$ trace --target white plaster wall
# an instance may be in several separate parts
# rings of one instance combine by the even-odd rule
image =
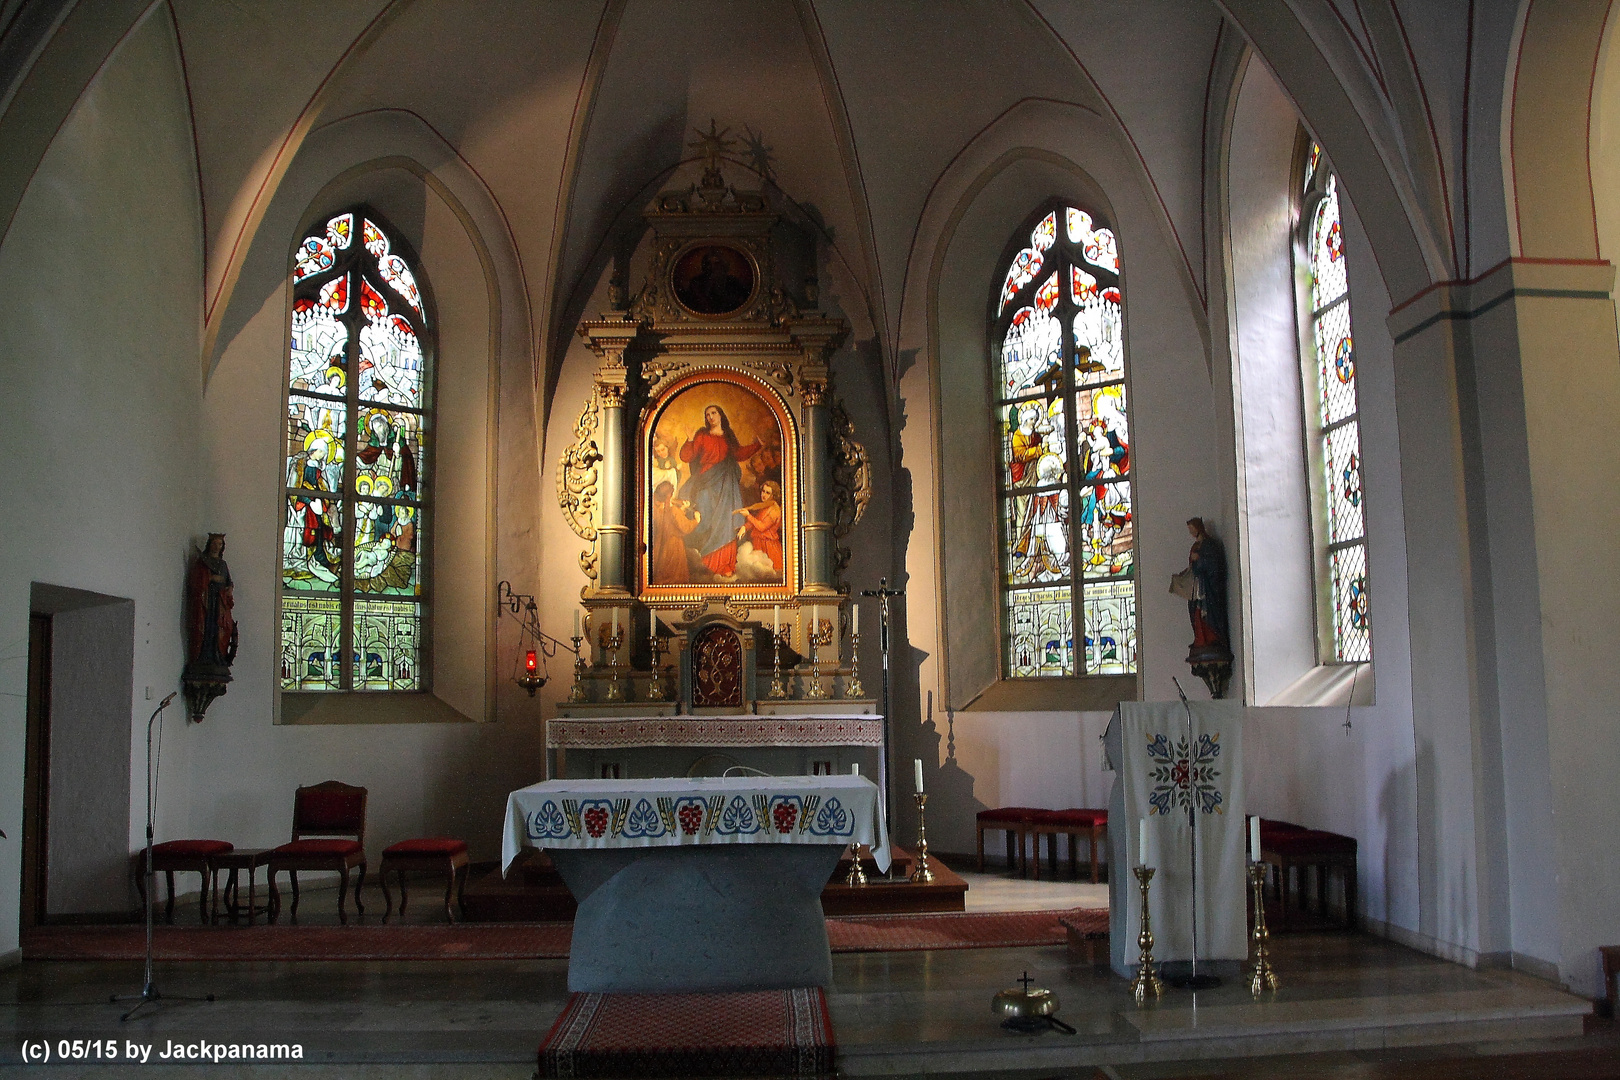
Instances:
[[[201,282],[201,232],[187,110],[174,39],[163,8],[157,8],[117,49],[76,106],[46,153],[0,250],[0,364],[7,390],[0,402],[0,459],[6,461],[0,499],[12,526],[0,532],[0,614],[6,645],[0,673],[0,826],[13,840],[0,843],[0,956],[17,947],[29,583],[40,581],[130,598],[135,604],[134,699],[130,704],[131,789],[143,792],[145,687],[160,696],[176,688],[183,659],[181,604],[185,563],[197,527],[200,379],[197,361]],[[161,830],[185,821],[186,807],[173,788],[159,808]],[[171,742],[164,757],[170,778],[186,772],[187,750]],[[139,843],[139,814],[130,815],[127,849]]]

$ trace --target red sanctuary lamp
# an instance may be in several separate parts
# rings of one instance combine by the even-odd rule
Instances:
[[[523,674],[517,678],[516,682],[527,691],[532,698],[536,691],[545,684],[547,678],[539,673],[539,658],[536,650],[531,649],[526,652],[523,665]]]

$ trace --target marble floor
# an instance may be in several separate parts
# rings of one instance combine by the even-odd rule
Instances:
[[[1589,1047],[1613,1034],[1582,1035],[1591,1003],[1514,971],[1463,969],[1377,938],[1339,933],[1278,935],[1273,956],[1284,986],[1272,999],[1257,1003],[1235,983],[1198,994],[1174,990],[1153,1007],[1137,1009],[1124,981],[1057,947],[836,955],[829,999],[844,1075],[956,1075],[1132,1080],[1201,1075],[1301,1075],[1290,1064],[1366,1063],[1541,1048]],[[164,995],[215,995],[214,1002],[172,1001],[125,1024],[107,995],[139,990],[140,964],[27,962],[0,972],[0,1073],[18,1068],[25,1043],[113,1039],[120,1057],[112,1063],[51,1063],[49,1077],[190,1077],[205,1069],[218,1077],[501,1078],[524,1080],[533,1074],[535,1045],[566,1002],[566,961],[437,962],[169,963],[157,967],[157,986]],[[1078,1034],[1019,1035],[999,1028],[989,1009],[991,996],[1026,971],[1061,998],[1059,1014]],[[176,1065],[161,1058],[166,1048],[202,1042],[301,1045],[303,1066]],[[1090,903],[1091,885],[975,877],[969,900],[1031,909]],[[306,921],[324,921],[334,898],[306,892]],[[133,1068],[122,1058],[132,1042],[152,1046],[149,1063]]]

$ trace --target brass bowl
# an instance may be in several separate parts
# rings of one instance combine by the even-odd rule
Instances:
[[[1027,990],[1011,988],[996,993],[992,1002],[992,1011],[1005,1020],[1027,1020],[1047,1017],[1056,1012],[1059,1003],[1056,995],[1047,989],[1035,988]]]

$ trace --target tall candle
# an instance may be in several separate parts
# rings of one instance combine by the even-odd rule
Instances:
[[[773,635],[780,635],[780,605],[773,606]]]
[[[812,613],[811,630],[812,634],[816,634],[820,632],[819,627],[820,622],[819,605],[812,606]]]
[[[613,636],[617,636],[619,631],[618,616],[618,610],[616,607],[612,609],[612,632]]]
[[[860,776],[859,763],[851,763],[850,774],[853,776]]]
[[[1260,862],[1261,854],[1260,825],[1260,817],[1256,815],[1249,818],[1250,830],[1249,840],[1250,854],[1250,862]]]
[[[573,636],[577,638],[581,637],[581,628],[580,611],[576,607],[573,612]]]
[[[1146,817],[1139,820],[1137,859],[1139,865],[1146,865],[1147,825]]]
[[[855,636],[859,636],[859,607],[858,603],[852,601],[852,632]]]
[[[919,794],[924,792],[923,775],[923,763],[921,759],[914,759],[914,779],[915,791]]]

